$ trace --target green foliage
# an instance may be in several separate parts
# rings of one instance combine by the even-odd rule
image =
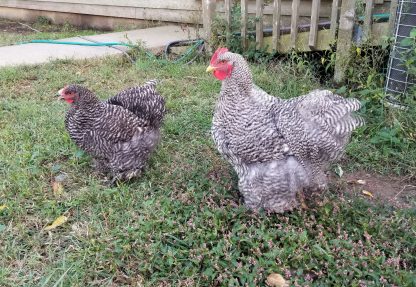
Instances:
[[[205,72],[206,63],[195,63],[190,66],[161,64],[138,54],[138,63],[133,66],[118,58],[86,61],[59,61],[39,66],[0,69],[0,204],[9,206],[0,212],[0,286],[264,286],[265,278],[271,273],[280,273],[295,286],[415,286],[416,251],[414,232],[416,227],[414,210],[401,210],[369,203],[356,197],[345,197],[334,189],[318,198],[308,211],[297,211],[282,215],[254,214],[245,209],[238,195],[235,174],[216,151],[209,134],[212,114],[220,83]],[[65,84],[73,82],[84,83],[104,99],[127,86],[135,85],[151,78],[163,79],[158,88],[167,100],[168,113],[162,131],[162,140],[142,179],[114,187],[107,187],[92,171],[89,158],[75,147],[65,131],[63,122],[66,104],[57,101],[54,95]],[[320,86],[307,60],[293,55],[290,62],[251,65],[255,82],[269,92],[284,98],[297,96]],[[390,144],[383,139],[373,145],[370,141],[375,132],[379,109],[375,109],[369,138],[360,133],[353,136],[354,144],[362,142],[361,158],[373,164],[375,160],[366,144],[382,147]],[[63,213],[69,217],[68,222],[49,233],[42,229]],[[53,194],[51,183],[61,174],[67,175],[62,195]],[[377,98],[364,106],[369,110],[381,99],[371,94],[361,98]]]
[[[36,20],[35,24],[42,26],[48,26],[52,24],[51,18],[50,20],[48,17],[42,16],[38,16]]]
[[[268,47],[263,47],[259,49],[256,47],[255,34],[254,32],[257,21],[262,20],[255,17],[249,16],[247,26],[248,33],[247,38],[247,48],[243,50],[241,32],[241,7],[239,2],[235,2],[231,11],[231,24],[230,28],[231,32],[231,36],[229,42],[226,42],[226,36],[227,32],[226,27],[226,22],[223,18],[217,17],[213,23],[213,34],[216,35],[213,41],[212,45],[214,49],[221,46],[228,47],[233,52],[241,54],[250,61],[261,63],[266,63],[273,59],[275,55],[267,51]]]
[[[406,49],[401,53],[401,57],[403,57],[405,66],[407,70],[414,82],[416,82],[416,28],[413,28],[410,33],[409,37],[404,39],[400,42],[400,45]],[[416,87],[412,87],[414,88],[409,92],[413,93],[414,99],[416,99]]]
[[[382,173],[393,173],[406,176],[411,179],[416,178],[416,137],[414,132],[416,128],[416,113],[414,113],[416,102],[414,98],[410,96],[402,101],[410,109],[404,110],[395,108],[388,104],[384,90],[385,80],[385,72],[390,51],[389,47],[391,40],[387,38],[385,43],[380,47],[369,45],[364,43],[359,46],[353,46],[351,51],[353,55],[346,71],[346,84],[337,91],[342,94],[358,98],[364,104],[360,112],[366,120],[366,126],[356,131],[355,136],[347,149],[349,169],[360,169],[375,170]],[[334,68],[336,53],[332,51],[326,51],[321,58],[322,70],[326,72],[331,76]]]

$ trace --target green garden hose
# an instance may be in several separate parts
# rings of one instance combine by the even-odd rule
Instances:
[[[124,46],[132,48],[137,48],[140,46],[121,42],[98,42],[94,41],[90,43],[86,42],[69,41],[51,40],[32,40],[28,41],[16,43],[16,45],[28,44],[33,43],[47,44],[70,45],[88,46],[103,47]],[[160,59],[152,53],[146,50],[145,52],[148,58],[162,63],[166,63],[170,62],[177,63],[181,63],[189,57],[193,53],[205,43],[202,39],[196,39],[198,40],[184,41],[182,42],[187,43],[194,43],[191,47],[177,59],[173,61],[168,60],[167,54],[165,54],[165,59]],[[168,51],[166,48],[165,53]],[[89,41],[91,40],[85,39]]]

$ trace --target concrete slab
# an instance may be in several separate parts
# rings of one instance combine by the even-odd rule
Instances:
[[[52,60],[59,59],[81,59],[101,57],[112,55],[122,54],[122,52],[116,49],[108,47],[96,47],[86,46],[30,43],[32,44],[26,44],[0,47],[0,67],[20,65],[37,64],[45,63]],[[175,41],[192,39],[196,39],[196,30],[191,28],[184,30],[179,26],[169,25],[171,26],[165,26],[136,30],[88,36],[83,38],[101,42],[116,42],[133,43],[142,42],[147,49],[159,49],[165,46],[170,42]],[[72,38],[60,39],[60,41],[79,42],[91,43],[89,41],[77,37]],[[116,46],[120,48],[126,49],[128,47]]]

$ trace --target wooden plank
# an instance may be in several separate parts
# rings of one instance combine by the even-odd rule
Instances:
[[[274,0],[274,7],[273,20],[272,43],[273,51],[278,51],[279,47],[280,32],[281,4],[281,0]]]
[[[212,23],[215,16],[216,4],[216,0],[202,0],[202,11],[203,23],[204,35],[204,39],[206,42],[206,48],[210,54],[211,51],[211,47],[213,35],[212,32]]]
[[[388,22],[382,23],[374,23],[372,26],[372,35],[371,42],[368,44],[375,46],[380,46],[383,42],[388,33]],[[325,50],[329,50],[333,41],[330,30],[319,30],[317,37],[317,44],[315,49],[320,51]],[[298,52],[307,52],[311,51],[311,50],[308,44],[309,36],[309,32],[299,32],[298,34],[296,46]],[[286,34],[280,36],[280,43],[278,51],[280,53],[287,53],[291,52],[290,42],[291,44],[290,34]],[[273,53],[272,44],[273,38],[269,36],[264,38],[264,44],[269,47],[268,51]]]
[[[343,0],[341,7],[340,21],[337,44],[337,49],[335,65],[335,70],[334,79],[336,83],[342,83],[345,79],[345,73],[349,63],[350,59],[350,51],[352,44],[352,37],[354,24],[355,12],[355,0]]]
[[[37,2],[50,2],[68,4],[80,4],[93,5],[108,6],[131,7],[161,9],[187,10],[201,11],[201,1],[189,0],[179,0],[181,1],[173,0],[153,0],[151,1],[145,0],[91,0],[34,0]]]
[[[308,44],[311,50],[313,50],[315,49],[317,37],[318,27],[319,18],[320,0],[313,0],[312,5],[312,9],[311,14],[312,12],[311,19],[311,24],[309,36],[309,42]]]
[[[367,0],[366,3],[365,11],[365,15],[363,29],[363,35],[364,41],[369,40],[371,36],[372,17],[374,5],[374,0]]]
[[[300,2],[298,10],[299,17],[311,17],[312,1],[310,0],[304,0]],[[321,0],[320,17],[329,18],[331,15],[331,8],[332,0]],[[281,16],[292,16],[292,1],[282,0],[281,3],[282,4],[281,9]],[[267,3],[264,5],[263,14],[272,16],[274,11],[274,6],[273,1],[263,1]],[[256,2],[253,0],[245,0],[248,4],[248,13],[254,15],[255,15],[256,11]],[[223,1],[217,1],[217,12],[224,13],[225,9]]]
[[[396,14],[397,10],[398,0],[392,0],[392,1],[390,4],[390,13],[388,31],[389,34],[387,35],[392,35],[393,33],[395,23],[396,19]]]
[[[294,50],[296,47],[296,40],[298,32],[298,28],[299,12],[300,0],[293,0],[292,4],[292,8],[291,27],[291,46]]]
[[[334,0],[332,1],[331,14],[331,22],[330,26],[331,36],[333,40],[336,40],[336,36],[338,25],[338,19],[339,5],[339,1],[341,0]]]
[[[373,23],[371,33],[371,38],[369,44],[373,46],[380,46],[384,44],[385,44],[385,38],[391,36],[391,32],[389,30],[389,23],[387,22],[382,22],[380,23]]]
[[[319,30],[317,36],[317,44],[315,49],[320,51],[325,50],[329,50],[332,43],[332,40],[330,34],[330,30]],[[311,50],[308,44],[309,40],[309,32],[300,32],[299,30],[296,42],[296,47],[297,51],[302,52],[310,52]],[[291,46],[291,39],[290,34],[285,34],[280,36],[280,43],[278,51],[280,53],[289,53],[292,51]],[[269,52],[273,52],[272,47],[272,37],[269,36],[264,38],[264,44],[269,47],[268,50]]]
[[[377,4],[383,4],[384,2],[384,0],[375,0],[374,3]]]
[[[263,8],[264,0],[256,0],[256,47],[258,48],[262,48],[263,46]]]
[[[241,31],[242,45],[243,49],[247,49],[248,43],[247,35],[248,23],[248,8],[247,10],[248,4],[248,0],[241,0]]]
[[[78,4],[68,4],[49,2],[44,2],[25,0],[0,0],[0,6],[15,8],[19,8],[35,10],[50,11],[79,14],[97,15],[100,16],[117,17],[148,20],[173,22],[186,23],[200,23],[200,13],[195,13],[195,11],[160,9],[134,8],[130,7],[107,6]]]
[[[24,8],[26,2],[38,3],[38,10],[53,11],[60,12],[59,3],[66,7],[85,5],[90,6],[95,5],[100,6],[107,6],[110,8],[118,9],[119,7],[126,8],[130,7],[152,9],[169,9],[181,11],[195,11],[195,15],[202,10],[202,0],[165,0],[154,0],[150,1],[146,0],[121,0],[117,1],[113,0],[30,0],[0,0],[0,6],[18,8]],[[311,17],[311,1],[301,1],[299,9],[299,17]],[[321,2],[320,17],[331,17],[331,3],[327,0]],[[292,9],[292,2],[287,0],[282,0],[281,15],[284,16],[290,16]],[[256,10],[255,1],[241,0],[247,2],[247,10],[249,14],[255,14]],[[264,15],[273,15],[273,4],[264,6]],[[224,1],[217,1],[217,12],[225,13]],[[122,13],[118,17],[125,17]],[[53,10],[49,7],[53,7],[58,10]],[[92,12],[92,15],[100,15],[98,14]],[[196,16],[199,18],[202,16],[198,15]]]
[[[231,14],[232,10],[232,0],[225,0],[225,8],[226,26],[226,40],[227,44],[229,44],[231,39],[231,34],[232,16]]]

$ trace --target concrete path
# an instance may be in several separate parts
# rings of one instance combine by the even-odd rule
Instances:
[[[102,57],[112,55],[122,54],[122,52],[116,49],[108,47],[96,47],[86,46],[51,44],[38,44],[33,43],[26,44],[0,47],[0,67],[16,65],[39,64],[47,62],[56,59],[80,59]],[[123,42],[128,43],[129,41],[134,44],[139,41],[143,43],[146,48],[154,50],[164,47],[170,42],[180,40],[196,39],[196,30],[188,27],[186,31],[179,26],[175,26],[171,25],[130,31],[104,34],[89,36],[85,36],[85,38],[101,42]],[[61,39],[59,41],[83,42],[92,43],[78,37]],[[115,46],[119,48],[128,49],[124,46]]]

